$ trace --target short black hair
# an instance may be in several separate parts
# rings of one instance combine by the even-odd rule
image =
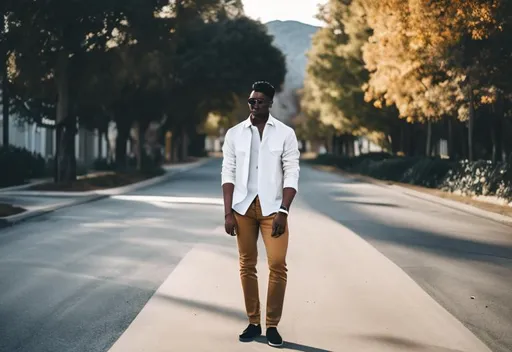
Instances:
[[[274,97],[275,93],[275,89],[269,82],[263,81],[256,81],[252,86],[252,90],[258,92],[265,94],[268,97],[272,100]]]

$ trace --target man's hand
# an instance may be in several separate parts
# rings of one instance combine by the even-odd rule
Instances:
[[[287,224],[287,215],[283,213],[279,212],[275,215],[273,222],[272,229],[272,237],[277,238],[281,236],[285,231]]]
[[[235,231],[237,226],[236,220],[234,214],[231,212],[225,216],[225,229],[226,233],[232,236],[234,236],[236,235]]]

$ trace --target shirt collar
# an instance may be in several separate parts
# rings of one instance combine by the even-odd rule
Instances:
[[[275,118],[270,114],[269,113],[269,117],[266,124],[269,125],[275,126]],[[242,125],[246,128],[251,126],[252,125],[250,116],[244,121],[244,125]]]

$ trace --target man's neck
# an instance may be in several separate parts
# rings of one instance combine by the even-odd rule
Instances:
[[[268,121],[269,117],[270,114],[265,115],[267,116],[261,117],[256,117],[253,115],[251,115],[251,121],[254,126],[255,124],[255,126],[264,124]]]

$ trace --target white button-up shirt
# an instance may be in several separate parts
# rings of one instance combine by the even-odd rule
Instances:
[[[283,189],[289,187],[298,191],[298,184],[300,167],[299,162],[300,154],[297,139],[293,129],[271,116],[270,115],[263,132],[262,139],[256,143],[253,139],[252,124],[250,118],[229,129],[226,134],[223,146],[222,184],[229,183],[234,184],[233,209],[244,215],[257,194],[260,200],[263,217],[278,211],[282,203]],[[259,138],[259,133],[256,128],[255,138]],[[251,151],[256,145],[257,153]],[[255,193],[255,184],[257,188]]]

